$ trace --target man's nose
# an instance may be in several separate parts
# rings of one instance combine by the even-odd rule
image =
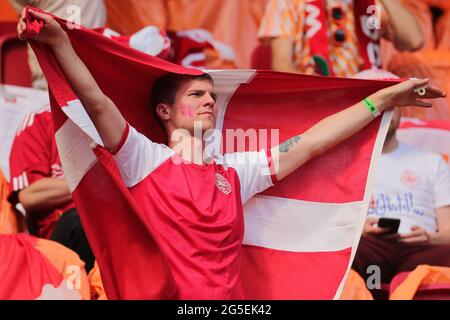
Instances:
[[[205,96],[205,98],[204,105],[213,108],[215,104],[215,100],[210,93],[207,93]]]

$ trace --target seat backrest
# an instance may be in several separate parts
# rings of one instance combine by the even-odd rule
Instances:
[[[436,284],[432,284],[434,285],[421,285],[414,296],[414,300],[450,300],[450,285]]]
[[[28,63],[27,47],[26,42],[21,41],[17,36],[16,29],[16,24],[13,22],[0,22],[0,83],[20,86],[27,87],[31,87],[31,72]]]
[[[405,300],[450,300],[450,268],[425,265],[419,265],[416,269],[410,272],[402,272],[396,275],[392,280],[390,286],[390,292],[391,298]]]

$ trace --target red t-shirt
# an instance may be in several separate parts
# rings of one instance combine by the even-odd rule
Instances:
[[[272,186],[275,177],[270,175],[270,158],[265,151],[220,155],[212,157],[213,161],[206,165],[198,165],[184,161],[171,149],[164,145],[154,143],[131,127],[128,126],[123,145],[115,156],[121,174],[132,195],[143,209],[150,224],[155,230],[154,236],[166,256],[173,276],[178,287],[180,299],[239,299],[243,297],[241,283],[239,275],[244,231],[243,204],[254,195]]]
[[[15,206],[18,202],[18,192],[24,189],[35,182],[45,177],[59,178],[63,179],[64,175],[58,153],[55,140],[51,113],[48,107],[37,112],[27,114],[17,133],[12,146],[10,157],[10,191],[9,200]],[[42,238],[50,238],[56,223],[60,216],[67,210],[74,207],[73,201],[65,205],[46,210],[26,212],[29,226],[33,226],[31,232]]]

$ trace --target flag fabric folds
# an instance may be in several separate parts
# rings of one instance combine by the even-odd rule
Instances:
[[[332,299],[338,297],[361,234],[370,196],[370,183],[389,122],[389,114],[377,119],[361,132],[318,158],[309,162],[274,187],[254,197],[244,206],[245,230],[241,269],[246,299]],[[57,144],[66,177],[88,238],[98,262],[108,299],[176,299],[176,288],[165,258],[153,236],[153,231],[139,205],[134,201],[122,180],[111,154],[103,148],[101,139],[79,100],[67,82],[49,48],[43,43],[30,42],[49,83],[52,111],[54,118]],[[280,142],[304,131],[322,119],[360,101],[365,97],[396,82],[317,77],[255,70],[208,71],[214,79],[218,98],[219,114],[217,127],[222,133],[222,145],[228,145],[226,130],[237,129],[268,132],[265,139],[271,143],[273,130],[277,130]],[[118,107],[128,122],[140,132],[156,142],[164,143],[164,133],[153,118],[150,108],[150,92],[154,80],[167,72],[200,75],[201,71],[184,68],[137,51],[84,28],[68,30],[64,20],[56,19],[66,31],[77,53],[88,68],[103,91]],[[225,151],[254,151],[248,142]],[[39,32],[38,22],[29,20],[29,29]]]

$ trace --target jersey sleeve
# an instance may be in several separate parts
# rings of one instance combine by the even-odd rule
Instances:
[[[224,159],[225,166],[233,168],[237,172],[240,183],[241,195],[242,203],[244,204],[256,194],[261,192],[274,185],[277,181],[274,172],[270,152],[266,152],[264,149],[258,152],[248,152],[225,154]]]
[[[443,159],[439,156],[435,180],[433,185],[433,189],[435,208],[437,208],[445,206],[450,205],[450,171]]]
[[[127,187],[133,187],[147,176],[161,164],[173,156],[175,152],[165,145],[155,143],[140,133],[134,128],[127,124],[122,142],[114,156],[122,177]]]

